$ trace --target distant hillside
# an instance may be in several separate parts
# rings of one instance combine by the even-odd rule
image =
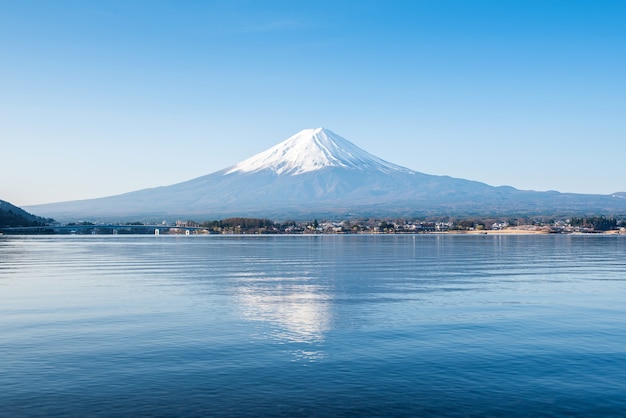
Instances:
[[[54,221],[51,219],[47,219],[33,215],[20,208],[0,199],[0,228],[5,227],[18,227],[39,226]]]

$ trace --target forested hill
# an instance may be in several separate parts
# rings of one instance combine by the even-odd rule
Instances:
[[[47,219],[30,214],[22,209],[0,199],[0,228],[5,227],[16,227],[39,226],[54,221],[51,219]]]

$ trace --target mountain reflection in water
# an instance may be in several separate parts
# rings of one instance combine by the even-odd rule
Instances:
[[[323,287],[315,284],[307,283],[310,279],[304,276],[293,278],[256,276],[238,280],[238,284],[236,288],[236,303],[242,308],[242,316],[249,321],[262,323],[255,334],[255,338],[270,338],[280,342],[288,343],[297,343],[298,348],[293,348],[295,344],[291,344],[290,352],[296,356],[310,360],[315,360],[324,357],[322,346],[326,332],[330,329],[331,321],[330,298]]]

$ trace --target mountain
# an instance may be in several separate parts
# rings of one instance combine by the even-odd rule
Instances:
[[[46,219],[33,215],[18,207],[0,199],[0,228],[9,227],[25,227],[45,225],[45,224],[54,221],[51,219]]]
[[[226,174],[259,172],[269,170],[278,175],[289,175],[293,176],[332,167],[346,168],[362,172],[371,171],[386,173],[400,172],[413,173],[413,171],[403,167],[392,164],[366,152],[349,141],[326,129],[320,128],[304,130],[271,148],[237,164],[231,168],[226,170]]]
[[[428,175],[382,160],[327,129],[318,128],[304,130],[271,148],[226,169],[181,183],[95,199],[30,206],[29,209],[62,220],[120,220],[139,219],[152,220],[181,218],[203,220],[231,216],[260,216],[278,219],[318,217],[459,215],[489,215],[626,214],[626,201],[622,192],[611,195],[589,195],[548,192],[522,191],[507,186],[495,187],[479,182],[443,176]]]

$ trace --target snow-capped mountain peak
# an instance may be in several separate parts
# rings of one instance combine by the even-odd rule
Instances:
[[[284,141],[269,149],[247,159],[226,170],[225,175],[238,172],[246,173],[264,170],[271,170],[277,174],[295,175],[318,170],[328,167],[341,167],[362,170],[373,170],[385,172],[401,171],[406,172],[412,172],[412,170],[387,162],[363,150],[347,140],[329,130],[321,128],[303,130]]]

